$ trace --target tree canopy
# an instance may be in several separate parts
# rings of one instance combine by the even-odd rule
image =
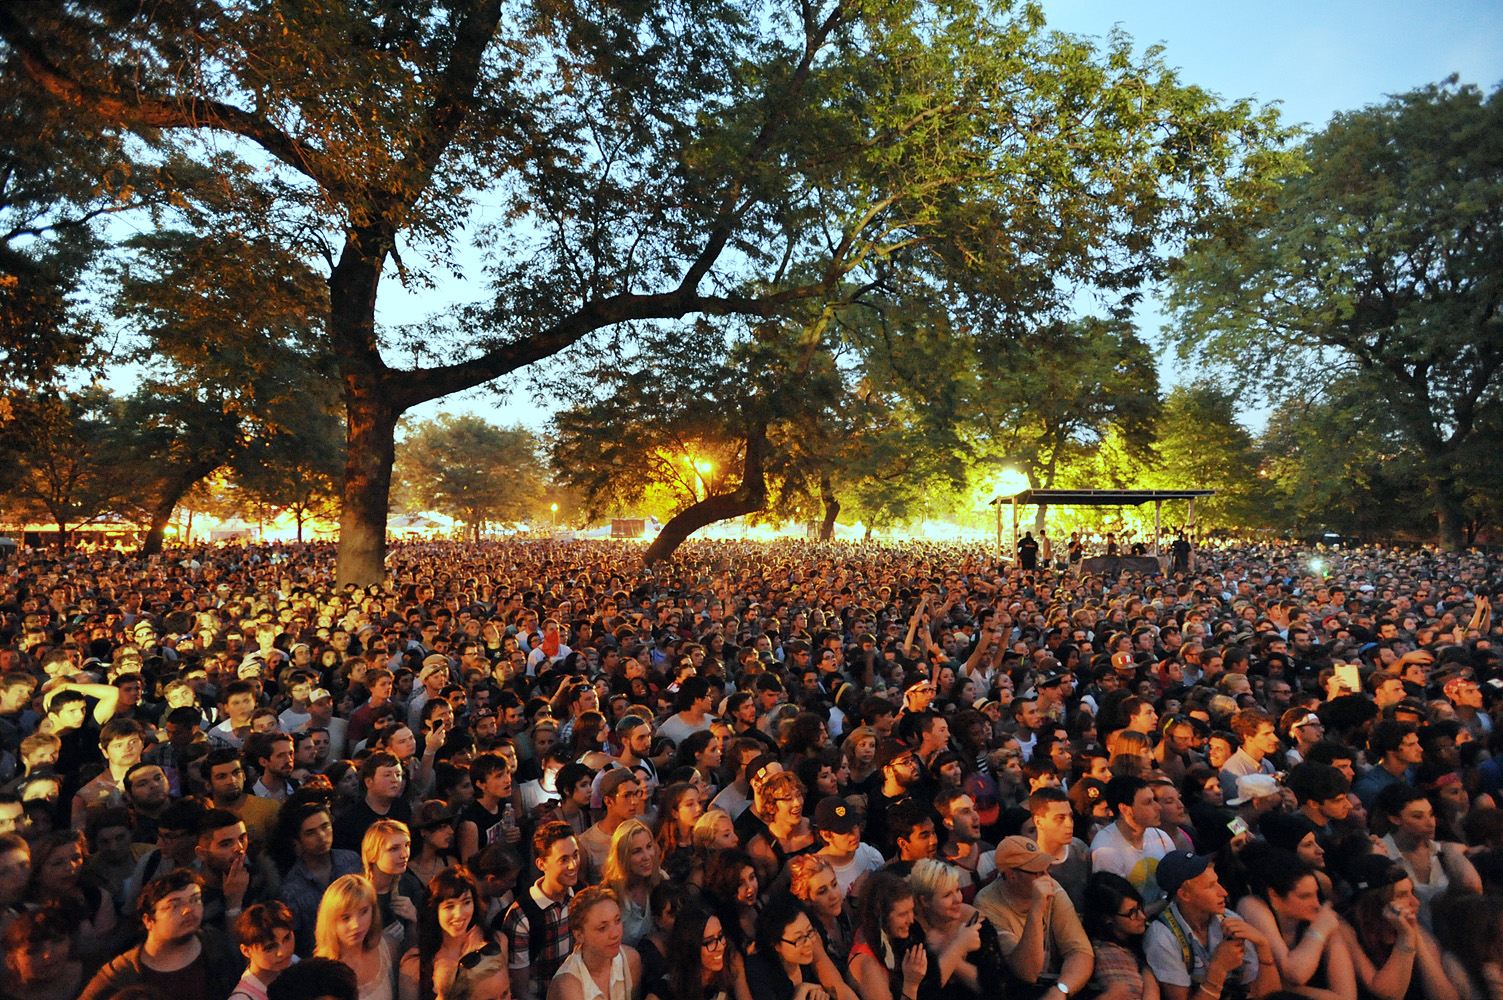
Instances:
[[[268,0],[225,6],[125,8],[100,0],[49,0],[0,8],[6,71],[24,77],[47,124],[76,134],[81,163],[99,138],[165,194],[154,206],[168,229],[210,197],[228,224],[205,247],[208,270],[229,287],[279,287],[311,267],[328,287],[307,365],[335,376],[347,415],[339,580],[364,583],[380,578],[396,422],[411,406],[498,379],[598,334],[633,337],[636,324],[698,315],[777,320],[911,281],[942,291],[975,330],[1013,337],[1087,287],[1129,303],[1224,194],[1258,182],[1282,133],[1274,112],[1181,83],[1155,48],[1138,54],[1122,34],[1095,45],[1046,30],[1037,7],[999,2],[668,3],[581,7],[510,0],[453,0],[416,6],[397,0],[305,4]],[[389,277],[416,291],[459,269],[466,245],[488,252],[488,290],[402,337],[375,322],[380,287]],[[241,331],[204,324],[201,354],[211,359],[241,348]],[[499,209],[484,225],[473,213],[480,196]],[[415,359],[406,369],[393,362],[394,346]]]
[[[1487,463],[1486,452],[1503,425],[1503,230],[1503,88],[1488,95],[1452,80],[1342,115],[1308,141],[1279,183],[1260,189],[1239,211],[1236,223],[1194,244],[1173,279],[1174,334],[1185,353],[1234,369],[1275,398],[1311,398],[1323,384],[1378,399],[1398,441],[1419,460],[1442,546],[1453,550],[1464,542],[1468,476]]]

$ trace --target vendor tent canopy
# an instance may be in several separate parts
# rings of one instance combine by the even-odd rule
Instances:
[[[1149,501],[1155,504],[1154,557],[1159,555],[1160,518],[1162,503],[1167,500],[1190,500],[1188,525],[1194,526],[1195,499],[1215,495],[1215,490],[1050,489],[1028,489],[1014,495],[997,497],[991,503],[997,510],[997,539],[999,551],[1002,546],[1002,509],[1004,503],[1010,503],[1012,508],[1012,555],[1016,556],[1019,537],[1018,526],[1018,509],[1020,505],[1043,504],[1070,506],[1138,506]]]

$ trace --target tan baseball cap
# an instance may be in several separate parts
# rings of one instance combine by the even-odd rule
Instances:
[[[1054,860],[1049,854],[1042,852],[1034,840],[1020,835],[1013,835],[1005,838],[997,847],[995,858],[997,867],[1039,873],[1047,873]]]

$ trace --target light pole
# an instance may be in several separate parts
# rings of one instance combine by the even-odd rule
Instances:
[[[556,529],[556,520],[558,509],[558,505],[556,502],[551,504],[552,522],[552,527]]]

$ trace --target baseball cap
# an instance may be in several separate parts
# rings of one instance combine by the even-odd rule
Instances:
[[[1277,780],[1271,775],[1257,773],[1238,777],[1237,782],[1238,797],[1227,801],[1226,805],[1237,806],[1256,799],[1279,794],[1279,786]]]
[[[895,761],[913,753],[913,748],[896,739],[889,738],[880,742],[875,752],[873,766],[876,771],[880,771]]]
[[[423,659],[420,674],[420,678],[428,675],[439,669],[447,669],[451,663],[446,655],[439,653],[432,653]]]
[[[1367,854],[1351,858],[1344,866],[1347,879],[1356,894],[1384,887],[1401,881],[1408,877],[1406,870],[1400,863],[1383,855]]]
[[[857,829],[860,823],[860,817],[856,810],[846,803],[844,799],[838,796],[830,796],[821,800],[816,808],[814,819],[815,825],[821,830],[837,834],[847,834]]]
[[[1179,889],[1184,883],[1201,875],[1211,866],[1212,860],[1209,856],[1197,855],[1191,851],[1175,851],[1166,855],[1158,862],[1155,878],[1160,888],[1171,901]]]
[[[613,767],[600,780],[598,789],[602,799],[609,798],[614,798],[620,787],[626,783],[638,780],[636,774],[632,769],[624,767]]]
[[[1133,656],[1130,652],[1119,652],[1114,654],[1111,659],[1111,665],[1117,669],[1130,669],[1135,667],[1135,662]]]
[[[452,822],[458,812],[444,801],[435,799],[422,802],[412,813],[412,827],[417,830],[422,830]]]
[[[315,703],[325,699],[332,700],[332,695],[328,690],[321,688],[314,688],[309,695],[309,703]]]
[[[1044,673],[1037,678],[1036,685],[1039,688],[1045,688],[1059,685],[1066,677],[1072,676],[1072,672],[1065,669],[1056,669]]]
[[[1020,835],[1012,835],[1003,839],[996,849],[995,862],[998,869],[1011,869],[1037,873],[1046,873],[1054,860],[1048,853],[1042,852],[1034,840]]]

